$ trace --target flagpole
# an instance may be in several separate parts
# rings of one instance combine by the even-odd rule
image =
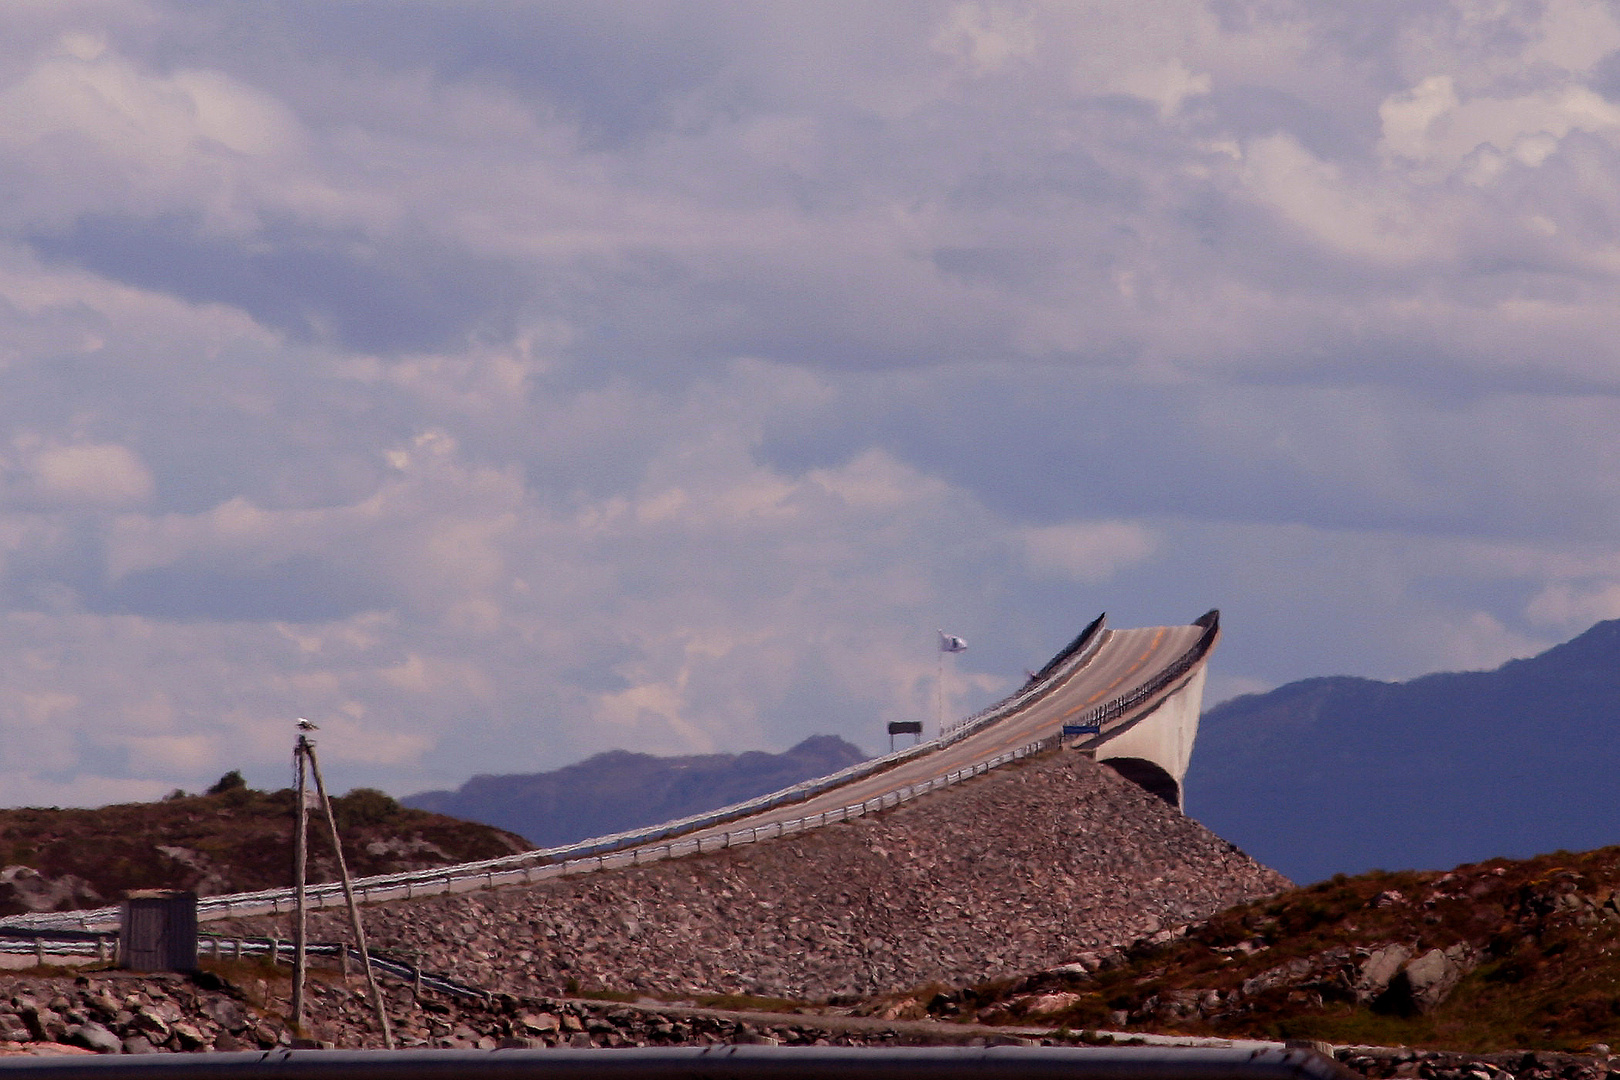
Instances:
[[[968,642],[955,635],[947,635],[942,628],[938,630],[938,660],[936,676],[937,696],[937,726],[940,739],[944,734],[944,695],[943,672],[944,655],[948,652],[955,653],[966,651]]]

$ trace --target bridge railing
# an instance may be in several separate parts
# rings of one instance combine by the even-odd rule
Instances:
[[[438,870],[358,879],[353,884],[357,898],[366,903],[473,891],[505,885],[526,884],[715,851],[797,833],[856,818],[907,803],[927,793],[962,782],[1057,744],[1048,736],[974,764],[856,803],[818,814],[629,849],[591,854],[550,863],[505,868],[465,865]],[[288,913],[294,908],[294,889],[199,898],[198,919],[205,921]],[[86,931],[117,926],[118,908],[22,916],[6,923],[8,930],[26,919],[37,927],[74,926]],[[306,889],[306,905],[312,909],[338,906],[344,902],[340,885],[325,882]]]
[[[1013,694],[954,724],[929,746],[947,745],[1026,707],[1043,698],[1059,686],[1100,647],[1106,616],[1103,612],[1067,646],[1057,654],[1037,673]]]
[[[1100,727],[1132,711],[1144,702],[1159,694],[1197,665],[1207,655],[1219,633],[1219,611],[1211,610],[1194,623],[1204,627],[1202,634],[1179,658],[1152,679],[1127,693],[1079,714],[1074,723],[1081,725],[1095,724]],[[1105,731],[1101,733],[1105,738],[1109,733]]]
[[[714,827],[730,819],[810,797],[942,747],[1031,704],[1059,685],[1099,648],[1104,617],[1100,617],[1033,679],[1016,693],[964,721],[940,738],[751,800],[672,822],[559,847],[446,867],[361,878],[352,883],[357,896],[365,902],[405,899],[542,881],[561,876],[653,862],[799,832],[896,806],[1057,744],[1060,737],[1048,736],[981,762],[850,806],[820,814],[682,840],[675,837]],[[295,890],[286,888],[199,898],[198,919],[204,921],[290,912],[295,902]],[[1138,690],[1091,710],[1098,715],[1116,716],[1170,684],[1205,656],[1218,633],[1218,611],[1199,619],[1206,631],[1172,666]],[[5,928],[74,926],[86,930],[117,926],[118,907],[18,916],[0,921]],[[323,883],[307,887],[305,904],[311,908],[336,906],[344,901],[339,883]]]

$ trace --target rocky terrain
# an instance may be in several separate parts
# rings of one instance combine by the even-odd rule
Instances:
[[[861,749],[835,736],[811,736],[783,753],[752,752],[664,757],[622,750],[603,753],[566,767],[545,773],[475,776],[455,791],[431,791],[403,798],[404,805],[497,826],[522,835],[540,847],[551,847],[686,817],[762,795],[857,764],[868,757]]]
[[[372,941],[468,983],[514,994],[557,994],[579,987],[647,994],[740,993],[805,1000],[856,997],[928,983],[961,984],[1016,975],[1195,919],[1287,886],[1284,879],[1108,769],[1072,752],[1055,752],[940,792],[900,809],[793,837],[696,857],[514,888],[375,906],[365,916]],[[315,938],[344,938],[340,913],[322,912],[312,923]],[[233,932],[268,934],[286,923],[250,919]]]
[[[1172,929],[1122,949],[1097,951],[1025,978],[890,999],[886,1007],[897,1015],[960,1017],[988,1023],[1012,1022],[1262,1038],[1315,1038],[1341,1044],[1412,1045],[1489,1052],[1533,1050],[1575,1051],[1620,1041],[1620,847],[1577,854],[1559,852],[1524,861],[1493,860],[1443,873],[1371,874],[1334,880],[1236,907],[1189,927]]]
[[[360,984],[330,972],[314,971],[310,985],[308,1026],[297,1036],[285,1026],[289,982],[285,969],[238,965],[188,978],[101,971],[81,976],[34,974],[0,981],[0,1055],[135,1054],[260,1050],[279,1046],[349,1048],[378,1047],[382,1043]],[[391,1026],[399,1048],[484,1049],[566,1047],[586,1048],[733,1043],[843,1046],[1044,1044],[1075,1045],[1133,1044],[1139,1036],[1035,1027],[994,1027],[849,1016],[845,1010],[805,1013],[740,1011],[693,1005],[495,996],[486,1002],[415,994],[396,984],[386,987]],[[1343,1047],[1333,1051],[1339,1061],[1374,1080],[1414,1077],[1424,1080],[1609,1080],[1616,1075],[1606,1052],[1580,1054],[1537,1052],[1466,1054],[1405,1048]]]
[[[127,889],[182,888],[206,895],[287,886],[291,879],[290,853],[294,799],[291,789],[268,793],[248,788],[231,772],[208,795],[174,795],[160,802],[109,806],[96,809],[0,809],[0,915],[95,906],[118,901]],[[432,867],[510,854],[529,849],[521,837],[493,828],[404,807],[379,791],[360,789],[332,799],[350,872],[363,875]],[[317,818],[311,829],[310,868],[312,882],[337,879],[336,863],[324,825]]]
[[[1093,1044],[1142,1038],[1129,1032],[1325,1041],[1341,1062],[1374,1080],[1617,1080],[1620,1060],[1608,1054],[1620,1033],[1620,848],[1481,863],[1442,873],[1371,874],[1282,891],[1279,877],[1102,767],[1069,753],[1048,755],[857,823],[696,858],[512,889],[367,908],[373,942],[493,991],[486,1001],[385,984],[393,1028],[401,1047],[610,1047],[728,1042],[857,1045],[1024,1042]],[[283,1045],[356,1047],[381,1045],[360,980],[316,969],[306,1031],[287,1030],[287,969],[231,960],[191,978],[98,971],[0,976],[0,1053],[133,1053],[252,1049]],[[315,937],[344,937],[330,913],[320,914]],[[284,930],[261,919],[235,930]]]
[[[236,965],[223,975],[214,964],[194,978],[101,971],[76,977],[36,975],[5,979],[0,998],[0,1052],[61,1050],[135,1054],[250,1050],[286,1046],[355,1048],[383,1046],[371,1005],[358,976],[348,980],[331,971],[314,971],[308,984],[306,1030],[294,1034],[286,1024],[291,981],[285,968]],[[866,1045],[1063,1041],[1051,1032],[1016,1033],[954,1025],[896,1023],[835,1013],[828,1015],[746,1012],[696,1006],[496,995],[487,1002],[411,992],[411,988],[392,982],[384,987],[391,1028],[399,1048],[479,1049],[756,1043]]]

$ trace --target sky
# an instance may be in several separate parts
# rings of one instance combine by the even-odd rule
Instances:
[[[937,628],[970,642],[944,663],[943,713],[962,716],[1009,692],[1102,610],[1116,627],[1187,623],[1214,606],[1224,617],[1206,702],[1325,673],[1400,678],[1529,656],[1620,610],[1620,6],[1595,0],[1180,0],[788,4],[135,0],[8,0],[0,54],[0,805],[89,805],[202,788],[232,768],[258,787],[288,783],[294,717],[314,719],[329,782],[409,794],[486,773],[542,771],[615,747],[662,753],[780,749],[822,732],[880,750],[886,721],[939,716]]]

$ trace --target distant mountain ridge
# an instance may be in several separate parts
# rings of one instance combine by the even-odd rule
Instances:
[[[1499,856],[1521,858],[1556,849],[1586,850],[1620,842],[1620,620],[1599,623],[1576,638],[1529,659],[1511,661],[1492,671],[1434,674],[1397,684],[1355,677],[1314,678],[1226,702],[1205,713],[1186,784],[1188,814],[1299,882],[1370,869],[1438,869]]]
[[[780,755],[762,752],[664,757],[621,750],[605,752],[561,769],[543,773],[476,776],[454,791],[428,791],[399,800],[406,806],[491,825],[520,834],[542,848],[654,824],[710,810],[834,772],[867,759],[865,752],[839,737],[811,736]]]

